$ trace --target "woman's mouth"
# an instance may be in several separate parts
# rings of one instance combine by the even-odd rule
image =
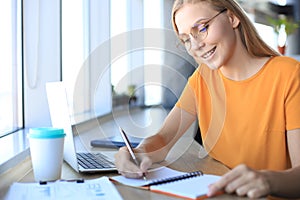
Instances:
[[[216,48],[215,46],[214,48],[207,52],[201,56],[202,58],[207,59],[209,57],[215,52]]]

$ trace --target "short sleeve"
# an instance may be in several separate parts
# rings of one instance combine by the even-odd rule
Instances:
[[[176,106],[194,115],[196,115],[197,111],[196,110],[196,105],[194,89],[191,81],[192,77],[190,78],[189,78],[188,82],[185,87],[180,97],[175,105]]]
[[[286,126],[287,130],[290,130],[300,128],[300,64],[298,61],[297,67],[286,88],[286,96],[285,100],[286,114],[285,112],[286,120]]]

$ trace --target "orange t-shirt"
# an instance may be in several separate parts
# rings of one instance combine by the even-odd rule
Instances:
[[[176,106],[192,114],[197,114],[203,142],[206,149],[212,157],[231,168],[243,163],[255,169],[283,170],[291,167],[287,146],[286,131],[289,130],[300,128],[300,62],[288,57],[278,56],[270,59],[257,74],[243,81],[235,81],[225,78],[219,70],[210,70],[206,65],[202,64],[189,79],[187,84]]]

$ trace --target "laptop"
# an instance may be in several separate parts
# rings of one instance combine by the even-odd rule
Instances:
[[[52,126],[58,128],[63,128],[66,134],[64,146],[64,159],[72,168],[78,172],[96,172],[115,171],[116,169],[114,162],[114,155],[118,150],[107,151],[93,152],[88,152],[88,150],[81,150],[85,148],[76,149],[78,144],[75,142],[76,138],[75,134],[73,132],[69,110],[68,101],[67,96],[66,89],[63,82],[47,82],[46,85],[46,89],[49,108]]]

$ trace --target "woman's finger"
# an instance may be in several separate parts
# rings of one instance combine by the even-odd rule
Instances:
[[[243,173],[244,169],[240,167],[237,167],[232,170],[228,172],[224,175],[222,176],[220,180],[214,183],[209,186],[209,190],[207,194],[210,197],[215,195],[221,190],[226,190],[226,187],[234,180],[236,179]],[[225,192],[231,193],[233,190],[230,188],[235,186],[229,186],[231,187],[227,188],[228,191]]]

